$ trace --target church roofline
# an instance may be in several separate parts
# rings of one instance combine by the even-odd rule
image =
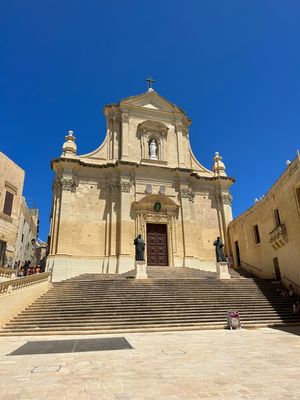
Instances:
[[[190,120],[187,116],[186,112],[180,107],[175,104],[171,102],[163,96],[154,90],[150,91],[148,91],[137,95],[131,96],[121,99],[118,103],[114,103],[108,104],[104,107],[104,111],[108,108],[112,108],[116,107],[117,108],[122,106],[122,103],[126,103],[145,96],[151,96],[155,95],[168,104],[175,110],[176,110],[185,115],[188,120]]]
[[[92,163],[88,163],[80,159],[68,158],[63,157],[59,158],[51,159],[51,168],[53,171],[53,164],[55,163],[57,164],[63,162],[74,163],[78,164],[83,167],[96,168],[102,169],[111,168],[116,168],[120,166],[130,166],[140,168],[140,167],[149,168],[147,167],[156,168],[161,168],[161,166],[150,165],[141,164],[133,162],[127,161],[118,161],[115,163],[96,164]],[[192,169],[187,168],[169,167],[165,166],[164,169],[175,172],[187,174],[192,177],[198,180],[217,181],[230,181],[234,184],[235,180],[233,177],[223,176],[202,176],[197,173]]]

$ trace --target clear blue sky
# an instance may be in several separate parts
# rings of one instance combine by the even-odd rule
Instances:
[[[214,151],[219,151],[223,157],[228,174],[237,178],[232,190],[234,215],[238,215],[252,205],[254,198],[264,194],[285,168],[285,159],[293,159],[300,144],[300,4],[299,0],[193,0],[162,0],[158,1],[134,0],[115,0],[110,2],[101,0],[18,0],[0,0],[0,149],[26,170],[25,196],[34,200],[40,211],[41,228],[39,237],[46,239],[49,228],[49,216],[51,205],[52,172],[50,168],[50,160],[60,155],[64,137],[68,129],[72,128],[77,138],[78,152],[82,154],[95,149],[104,138],[105,122],[102,110],[105,104],[146,91],[145,77],[150,73],[156,79],[155,90],[185,110],[193,122],[190,135],[193,150],[200,162],[211,169]]]

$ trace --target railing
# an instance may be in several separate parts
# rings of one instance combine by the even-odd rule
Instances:
[[[273,229],[269,234],[269,238],[270,242],[272,242],[279,238],[282,235],[286,235],[287,233],[286,227],[285,224],[281,224]]]
[[[16,291],[27,287],[30,286],[36,285],[49,280],[52,273],[48,272],[46,273],[40,273],[21,278],[16,279],[3,282],[0,283],[0,295],[9,294]]]
[[[297,287],[299,290],[300,288],[299,284],[298,284],[284,275],[283,274],[282,278],[287,280],[289,282],[295,287]]]
[[[244,264],[251,268],[260,272],[263,272],[263,270],[259,268],[248,263],[241,260],[240,263],[241,261],[241,266],[243,266],[243,264]]]
[[[12,269],[13,268],[4,267],[0,267],[0,277],[10,278],[10,277],[16,273],[16,270]]]

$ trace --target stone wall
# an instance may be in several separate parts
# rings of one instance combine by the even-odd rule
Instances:
[[[14,258],[15,256],[20,210],[25,173],[22,169],[0,151],[0,229],[0,240],[6,242],[6,251],[5,264],[11,266],[13,265]],[[13,196],[13,204],[11,217],[3,213],[6,193],[8,190]]]
[[[291,282],[300,289],[300,270],[299,266],[300,254],[300,165],[299,157],[297,157],[292,164],[288,166],[281,176],[264,197],[248,210],[230,223],[228,228],[231,250],[235,265],[238,264],[235,242],[238,241],[241,264],[247,269],[261,277],[268,278],[276,278],[276,274],[274,264],[274,259],[277,258],[282,280],[286,285]],[[258,228],[260,241],[257,244],[257,238],[254,231],[256,224]],[[277,209],[281,220],[279,221],[275,214]]]

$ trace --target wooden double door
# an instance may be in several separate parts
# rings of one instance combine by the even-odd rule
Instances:
[[[147,264],[151,266],[168,266],[168,255],[167,232],[167,224],[147,224]]]

